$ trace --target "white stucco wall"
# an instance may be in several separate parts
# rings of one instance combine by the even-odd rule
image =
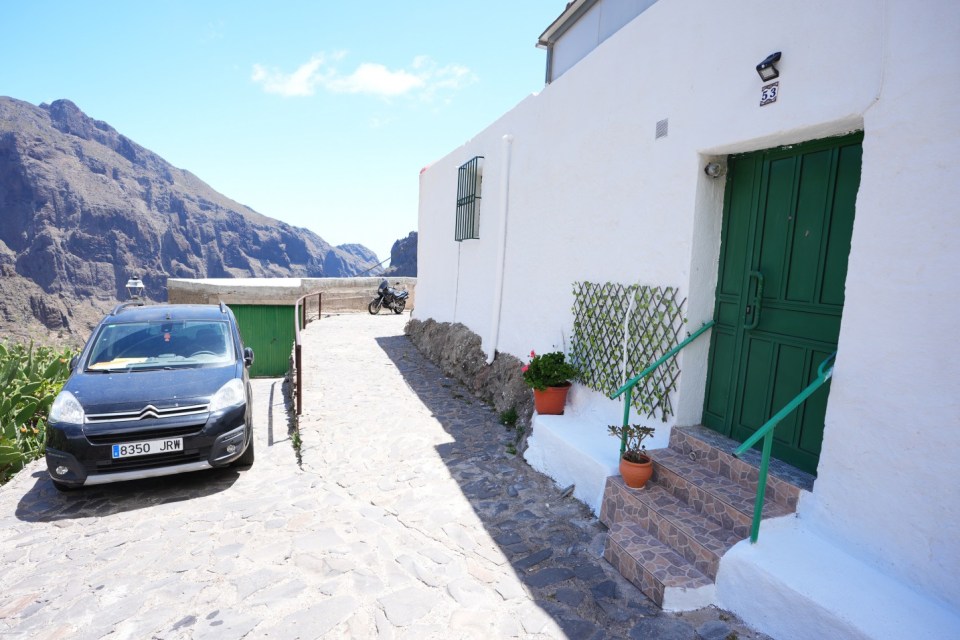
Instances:
[[[801,500],[799,518],[843,551],[953,607],[960,607],[959,493],[952,486],[960,443],[960,351],[955,326],[960,304],[959,181],[950,174],[960,133],[960,2],[931,0],[919,6],[906,0],[790,1],[771,5],[760,0],[720,3],[674,0],[654,4],[561,77],[421,174],[418,317],[462,322],[486,339],[492,334],[491,304],[498,242],[505,241],[503,302],[497,349],[519,356],[561,345],[571,332],[571,282],[583,280],[679,286],[686,297],[691,328],[712,317],[722,208],[722,184],[702,174],[708,159],[864,129],[863,178],[858,198],[837,367],[828,407],[823,453],[814,492]],[[486,156],[480,240],[452,242],[457,167],[474,155]],[[677,423],[700,421],[707,356],[707,340],[683,355]],[[779,102],[761,108],[756,64],[773,51],[782,51]],[[513,137],[505,240],[496,236],[502,210],[500,140],[505,134]],[[669,136],[654,140],[656,122],[669,119]]]
[[[771,15],[758,1],[706,7],[690,0],[655,3],[540,94],[531,96],[478,135],[421,173],[418,317],[462,322],[485,338],[493,333],[491,313],[501,212],[501,137],[513,135],[509,188],[503,299],[498,343],[484,346],[519,355],[561,347],[571,332],[571,282],[582,280],[679,286],[688,299],[688,322],[694,328],[712,317],[724,185],[703,175],[702,166],[713,157],[838,134],[862,128],[863,114],[875,99],[881,76],[881,21],[877,0],[849,2],[838,8],[829,2],[790,2]],[[479,240],[453,242],[456,169],[476,154],[485,157]],[[680,356],[684,382],[676,402],[678,422],[688,424],[700,421],[708,344],[705,339]],[[775,50],[784,50],[780,101],[759,108],[761,82],[753,67]],[[657,121],[669,120],[668,137],[654,139]],[[835,60],[844,60],[859,73],[843,74]],[[766,29],[757,28],[757,15],[769,17]],[[822,40],[815,47],[808,43],[812,33]]]
[[[879,101],[864,114],[864,160],[848,274],[837,366],[828,407],[823,449],[815,491],[801,506],[805,519],[853,551],[960,607],[960,493],[953,484],[960,470],[956,456],[960,449],[960,353],[956,320],[960,307],[960,185],[955,168],[960,132],[960,3],[943,0],[925,3],[923,12],[910,2],[890,2],[885,17],[884,72]]]

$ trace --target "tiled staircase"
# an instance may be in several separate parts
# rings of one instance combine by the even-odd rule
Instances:
[[[740,460],[730,455],[737,443],[703,427],[674,427],[668,448],[649,452],[654,461],[654,476],[643,489],[628,489],[619,476],[608,477],[599,519],[609,527],[604,558],[659,605],[668,609],[692,608],[710,604],[720,559],[729,548],[749,535],[758,478],[759,454],[751,450]],[[795,511],[801,489],[811,490],[814,477],[772,459],[763,514],[764,518],[786,515]]]

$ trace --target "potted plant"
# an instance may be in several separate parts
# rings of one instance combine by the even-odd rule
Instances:
[[[632,488],[642,488],[653,474],[653,466],[651,458],[647,454],[643,441],[654,434],[655,428],[639,425],[611,425],[608,427],[610,435],[619,438],[623,446],[620,462],[620,472],[625,484]]]
[[[574,378],[578,372],[574,367],[565,361],[564,353],[557,351],[538,355],[534,351],[530,351],[530,363],[522,367],[523,377],[527,385],[533,389],[536,412],[543,414],[557,415],[563,414],[567,393],[571,384],[570,380]]]

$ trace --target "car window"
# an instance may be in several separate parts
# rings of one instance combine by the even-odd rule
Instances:
[[[137,370],[173,367],[192,367],[227,364],[234,360],[233,340],[227,323],[216,321],[167,321],[104,323],[94,342],[86,368],[93,371],[112,370]]]

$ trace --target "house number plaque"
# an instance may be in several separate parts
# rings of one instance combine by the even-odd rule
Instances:
[[[760,106],[764,106],[776,102],[779,91],[779,82],[777,81],[766,85],[762,87]]]

